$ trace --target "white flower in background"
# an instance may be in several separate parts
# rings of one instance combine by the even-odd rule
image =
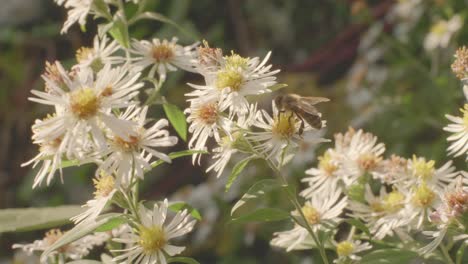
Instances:
[[[106,65],[95,78],[92,69],[84,68],[76,72],[76,76],[72,80],[66,73],[61,75],[63,82],[59,83],[43,74],[47,88],[46,92],[34,90],[32,92],[36,97],[29,99],[38,103],[55,106],[57,114],[36,125],[37,132],[34,139],[39,142],[51,142],[57,139],[61,139],[59,152],[66,153],[67,157],[75,158],[80,156],[79,153],[84,143],[90,141],[90,134],[93,144],[100,150],[108,148],[103,130],[104,126],[120,137],[127,140],[134,134],[133,122],[119,119],[112,114],[110,110],[126,107],[135,103],[130,100],[135,97],[143,84],[137,82],[139,74],[129,76],[127,70],[120,68],[111,69],[110,65]],[[61,68],[60,64],[57,62],[58,67]]]
[[[131,53],[135,54],[137,57],[133,58],[131,67],[133,71],[140,72],[150,66],[150,70],[148,76],[153,79],[156,72],[159,74],[161,80],[165,80],[168,71],[175,71],[179,68],[186,71],[195,72],[194,66],[192,62],[194,58],[194,50],[198,43],[184,47],[177,44],[177,38],[173,38],[171,41],[165,40],[160,40],[156,38],[151,41],[144,40],[138,41],[133,39]]]
[[[238,152],[238,148],[249,148],[248,144],[244,140],[245,132],[242,130],[248,130],[255,120],[255,118],[257,111],[257,105],[253,103],[250,107],[249,114],[244,116],[240,116],[236,121],[231,124],[230,134],[223,136],[220,141],[217,142],[218,146],[212,150],[213,154],[212,159],[216,161],[205,171],[208,172],[213,170],[217,173],[217,177],[220,177],[226,166],[230,160],[233,154]]]
[[[185,113],[188,113],[187,122],[190,124],[188,130],[192,135],[188,145],[191,150],[207,150],[207,141],[210,137],[214,137],[218,143],[222,140],[220,135],[228,135],[233,123],[222,115],[223,109],[221,109],[217,101],[212,101],[208,102],[204,101],[192,100],[190,107],[185,110]],[[194,163],[201,154],[193,154],[193,161]]]
[[[100,214],[106,206],[112,199],[116,191],[115,178],[111,175],[107,175],[102,173],[95,179],[93,179],[95,190],[94,195],[94,199],[88,201],[83,207],[89,208],[86,211],[70,219],[77,224],[81,222],[91,222],[95,220]]]
[[[409,36],[410,31],[413,29],[420,20],[425,10],[425,0],[399,0],[393,6],[389,13],[388,18],[392,24],[395,24],[394,33],[398,39],[403,41],[407,41]]]
[[[232,55],[224,57],[218,70],[212,71],[202,72],[205,78],[206,85],[197,85],[189,84],[196,90],[186,95],[197,99],[209,101],[214,100],[219,100],[221,108],[225,109],[229,109],[231,115],[235,114],[239,115],[243,115],[247,113],[249,109],[249,103],[245,96],[262,94],[268,92],[272,92],[269,88],[277,83],[275,75],[280,71],[278,70],[271,71],[272,65],[265,66],[269,58],[271,53],[268,53],[264,60],[260,62],[259,57],[251,58],[245,58],[233,53]]]
[[[362,243],[360,240],[344,240],[346,241],[337,242],[333,241],[334,246],[335,244],[337,255],[338,253],[338,258],[334,260],[334,263],[339,263],[337,264],[344,263],[350,263],[349,261],[351,261],[351,263],[359,263],[361,259],[361,257],[355,254],[371,249],[373,247],[367,242]]]
[[[450,115],[446,115],[446,118],[453,122],[442,129],[449,132],[453,134],[446,139],[451,143],[447,150],[450,155],[454,155],[455,157],[463,155],[467,155],[466,156],[468,160],[468,103],[463,106],[465,107],[460,109],[463,115],[462,117],[454,116]]]
[[[317,168],[312,168],[306,171],[306,174],[311,175],[311,177],[306,177],[300,181],[305,182],[309,185],[307,188],[300,192],[300,196],[309,197],[315,193],[327,192],[330,190],[334,190],[338,188],[338,184],[341,178],[338,172],[340,164],[340,160],[336,156],[333,149],[328,149],[323,155],[318,158],[319,162]]]
[[[279,112],[274,102],[272,102],[272,108],[273,116],[271,116],[264,110],[262,110],[257,113],[256,120],[252,125],[263,130],[264,131],[252,132],[246,137],[253,142],[258,142],[258,144],[254,146],[254,149],[264,155],[269,159],[271,158],[279,162],[281,162],[283,156],[286,158],[291,155],[283,155],[283,151],[289,154],[298,147],[298,143],[302,141],[302,136],[298,134],[301,126],[301,122],[294,113],[287,111],[283,113]],[[305,122],[304,132],[314,129],[306,123]],[[326,121],[322,121],[323,127]]]
[[[336,189],[324,194],[317,193],[307,200],[305,204],[302,208],[302,212],[307,220],[307,224],[316,232],[319,230],[327,229],[327,226],[334,225],[340,222],[341,220],[340,216],[347,205],[347,197],[340,198],[342,193],[341,190]],[[294,228],[290,230],[281,232],[277,232],[273,235],[276,237],[272,239],[271,244],[278,247],[286,248],[287,251],[312,248],[315,244],[307,229],[296,224]],[[301,219],[298,215],[300,212],[293,212],[296,218]]]
[[[445,48],[449,45],[450,41],[455,33],[459,31],[462,26],[463,22],[462,18],[458,15],[454,15],[450,20],[441,20],[434,24],[424,40],[424,47],[427,51],[431,51],[440,48]]]
[[[116,174],[117,185],[122,185],[127,186],[131,183],[132,177],[143,179],[145,171],[151,170],[150,160],[154,157],[170,163],[171,159],[165,154],[155,149],[157,148],[174,146],[178,140],[176,136],[170,136],[168,131],[162,128],[168,127],[168,121],[165,119],[161,119],[156,122],[149,128],[144,128],[148,121],[146,118],[148,107],[138,108],[131,106],[121,115],[121,119],[136,123],[135,130],[135,134],[125,139],[116,134],[109,135],[109,149],[101,154],[106,157],[97,170],[97,173],[104,171],[108,174]]]
[[[177,213],[169,224],[165,224],[167,215],[168,203],[167,199],[159,206],[155,204],[153,210],[148,209],[141,204],[139,208],[139,217],[141,221],[138,225],[138,229],[130,231],[121,238],[113,238],[117,242],[127,244],[126,249],[112,251],[121,254],[114,258],[114,261],[121,263],[147,264],[163,264],[167,263],[166,256],[174,256],[181,253],[186,247],[175,246],[170,244],[170,240],[186,234],[190,232],[195,224],[196,220],[191,221],[191,217],[186,210]]]
[[[409,172],[407,175],[406,179],[402,179],[407,183],[402,183],[407,189],[420,183],[425,183],[431,188],[432,188],[438,192],[443,191],[450,182],[454,181],[457,176],[460,175],[460,172],[455,171],[455,167],[452,166],[452,161],[449,161],[439,168],[435,167],[435,160],[426,160],[425,158],[414,155],[412,159],[408,161],[408,168]]]
[[[92,249],[96,246],[99,246],[109,239],[109,235],[104,232],[87,235],[50,253],[50,255],[46,256],[45,255],[46,259],[41,259],[41,263],[47,263],[47,258],[54,257],[59,255],[65,259],[69,259],[76,260],[81,259],[89,254],[91,249]],[[32,243],[28,244],[15,244],[11,247],[14,249],[21,249],[27,253],[31,254],[36,251],[45,251],[58,240],[62,237],[64,233],[58,229],[52,229],[46,233],[44,238],[40,240],[37,240]]]
[[[383,186],[381,189],[379,196],[375,196],[369,186],[370,185],[366,185],[365,196],[364,194],[365,203],[354,201],[349,202],[349,208],[351,211],[350,216],[360,218],[365,222],[376,239],[382,239],[388,235],[392,235],[407,227],[416,213],[405,210],[406,194],[398,190],[394,190],[388,194]]]
[[[81,47],[76,53],[76,58],[79,64],[73,67],[90,67],[96,72],[102,69],[106,64],[112,65],[119,64],[125,61],[125,58],[119,56],[115,56],[115,53],[120,50],[120,46],[115,40],[109,41],[105,34],[101,40],[98,36],[95,36],[93,43],[93,47]]]
[[[338,154],[342,155],[342,167],[339,172],[343,177],[344,182],[348,186],[356,182],[359,177],[363,176],[366,172],[370,173],[376,169],[380,164],[382,160],[382,155],[385,151],[385,145],[382,143],[377,143],[378,138],[370,133],[367,133],[362,130],[356,132],[351,128],[344,136],[344,138],[349,138],[349,145],[347,145],[345,151],[337,152]]]

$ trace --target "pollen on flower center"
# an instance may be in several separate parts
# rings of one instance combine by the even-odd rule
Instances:
[[[283,113],[280,113],[279,116],[274,119],[274,122],[272,126],[272,133],[282,138],[290,138],[295,134],[296,130],[296,121],[294,117],[292,112],[287,112]]]
[[[428,180],[432,178],[433,175],[435,170],[434,168],[435,162],[434,160],[427,161],[423,158],[419,158],[419,160],[414,154],[413,157],[413,175],[414,175],[419,178],[424,180]]]
[[[318,164],[319,169],[326,172],[328,176],[331,176],[338,168],[339,167],[332,163],[332,161],[331,154],[328,152],[324,152],[326,153],[322,156],[318,158],[319,162],[319,166]]]
[[[106,86],[103,90],[102,89],[101,96],[106,97],[111,96],[113,93],[113,87],[110,85]]]
[[[229,56],[227,56],[225,57],[226,61],[226,68],[231,68],[236,69],[240,68],[241,69],[246,69],[248,65],[248,58],[244,58],[237,54],[233,53]]]
[[[127,152],[131,152],[137,148],[139,143],[139,138],[135,136],[129,136],[129,140],[127,141],[119,137],[115,137],[113,141],[114,141],[115,144],[120,147],[121,150]]]
[[[218,118],[218,108],[216,103],[211,103],[213,104],[206,104],[200,107],[200,108],[197,112],[197,117],[204,123],[210,125],[216,123],[216,122]]]
[[[156,225],[151,227],[140,226],[139,229],[139,243],[140,245],[143,249],[145,253],[150,254],[156,252],[164,247],[167,241],[166,242],[166,237],[164,231],[161,226],[157,226]]]
[[[174,56],[173,48],[170,45],[166,44],[159,44],[161,45],[157,45],[153,46],[152,51],[152,56],[155,61],[159,63],[162,62],[166,62],[171,60]]]
[[[452,193],[451,193],[446,196],[447,204],[453,214],[453,215],[458,216],[468,211],[468,192],[461,190],[457,190],[456,192]]]
[[[302,211],[309,224],[314,225],[314,224],[318,224],[320,221],[320,213],[314,208],[310,206],[306,205],[302,207]]]
[[[344,241],[339,243],[338,243],[336,247],[337,247],[337,253],[339,256],[346,257],[352,254],[355,248],[353,243],[348,241]]]
[[[455,57],[455,61],[453,62],[451,66],[452,70],[456,75],[459,79],[461,79],[465,78],[468,74],[468,49],[464,46],[457,50],[454,56]]]
[[[362,154],[358,159],[358,161],[357,161],[361,169],[368,171],[375,168],[377,165],[381,160],[382,159],[372,154]]]
[[[385,211],[392,213],[396,212],[405,206],[403,204],[405,197],[403,194],[395,190],[391,192],[384,198],[383,203],[383,207]]]
[[[223,89],[228,87],[232,89],[234,91],[239,91],[241,88],[243,81],[243,77],[241,73],[238,70],[234,69],[228,69],[226,70],[222,70],[217,73],[216,83],[216,87],[219,89]]]
[[[82,119],[86,119],[93,116],[97,113],[99,105],[99,100],[95,93],[93,89],[89,88],[82,88],[71,93],[70,99],[70,103],[71,111],[78,117]]]
[[[84,61],[89,58],[93,51],[91,48],[87,47],[80,47],[76,52],[76,60],[80,63]]]
[[[94,193],[95,197],[105,197],[109,195],[114,189],[115,184],[115,180],[113,176],[104,174],[101,174],[100,176],[93,180],[95,191]]]
[[[423,208],[430,206],[433,202],[436,195],[425,183],[422,184],[416,189],[414,194],[412,198],[413,203],[418,206],[421,207],[425,207]]]

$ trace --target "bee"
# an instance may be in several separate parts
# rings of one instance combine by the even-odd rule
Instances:
[[[304,129],[304,122],[308,123],[311,126],[316,129],[320,129],[322,126],[322,122],[320,114],[314,105],[322,102],[326,102],[331,101],[327,98],[321,97],[303,97],[299,95],[295,94],[282,94],[284,95],[279,95],[274,99],[275,103],[278,108],[280,113],[287,111],[291,111],[300,119],[301,123],[299,130],[299,134],[302,134]]]

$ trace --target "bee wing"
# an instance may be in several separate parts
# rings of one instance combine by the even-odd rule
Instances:
[[[314,115],[318,115],[318,110],[312,105],[314,105],[321,102],[326,102],[330,100],[328,98],[320,97],[303,97],[298,100],[298,107],[304,111],[310,114]]]
[[[326,102],[330,101],[330,99],[323,97],[302,97],[301,96],[300,101],[307,104],[314,105],[319,103]]]

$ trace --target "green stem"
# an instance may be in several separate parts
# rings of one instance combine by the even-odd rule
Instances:
[[[441,243],[440,246],[439,246],[443,255],[447,261],[447,263],[451,264],[455,264],[451,258],[448,251],[446,247]]]
[[[457,252],[456,259],[456,264],[462,264],[463,256],[465,251],[466,245],[467,244],[463,243],[460,246],[460,247]]]

